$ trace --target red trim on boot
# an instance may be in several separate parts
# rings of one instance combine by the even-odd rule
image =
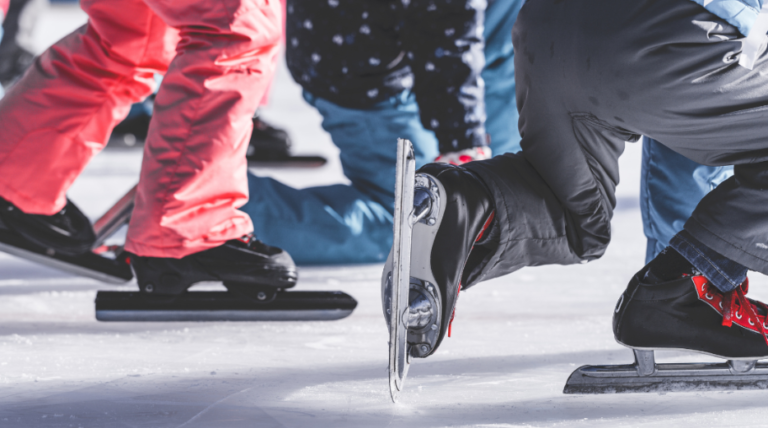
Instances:
[[[477,242],[481,239],[495,217],[495,211],[493,211],[489,217],[484,224],[484,225],[476,239],[475,242]]]
[[[495,217],[495,211],[493,211],[488,218],[484,224],[482,228],[474,242],[478,242],[483,236],[485,232],[490,226],[492,222]],[[452,328],[452,324],[454,320],[456,312],[456,307],[458,299],[459,294],[461,290],[461,282],[457,290],[456,301],[454,305],[454,310],[453,308],[451,319],[449,322],[449,326],[447,336],[451,337]]]
[[[452,312],[451,320],[449,321],[448,336],[449,337],[451,337],[452,328],[452,324],[454,320],[456,311],[456,307],[460,291],[461,291],[461,282],[457,290],[456,301],[454,305],[454,308]]]

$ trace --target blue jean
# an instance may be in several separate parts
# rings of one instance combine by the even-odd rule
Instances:
[[[719,184],[733,174],[733,167],[713,167],[701,165],[682,156],[653,139],[643,137],[641,190],[640,199],[644,233],[648,240],[646,251],[646,262],[650,262],[659,252],[668,246],[672,237],[682,230],[684,224],[702,198]]]
[[[742,265],[725,257],[711,249],[690,235],[687,231],[683,230],[677,234],[671,239],[670,246],[677,251],[712,283],[717,288],[722,292],[726,293],[738,287],[746,278],[748,269]]]
[[[494,155],[520,151],[520,136],[518,126],[519,114],[517,109],[516,100],[514,70],[514,53],[511,35],[513,25],[524,2],[523,0],[490,0],[487,7],[484,30],[486,65],[481,75],[485,82],[485,97],[487,117],[486,124],[486,131],[490,137],[490,146]]]
[[[292,188],[270,178],[249,175],[250,200],[241,210],[249,214],[254,224],[254,233],[264,242],[285,249],[300,264],[329,264],[379,262],[385,260],[392,243],[396,153],[397,138],[407,138],[413,142],[416,156],[417,167],[433,160],[437,155],[437,141],[435,135],[421,126],[418,108],[413,94],[406,92],[366,110],[344,108],[305,92],[304,98],[323,115],[322,125],[340,151],[340,158],[345,176],[351,181],[351,185],[336,185],[299,189]]]

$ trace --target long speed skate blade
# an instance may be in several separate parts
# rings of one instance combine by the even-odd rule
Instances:
[[[397,149],[394,226],[392,283],[390,299],[391,305],[391,310],[389,314],[390,339],[389,346],[389,384],[392,401],[396,403],[398,392],[402,391],[410,363],[407,339],[409,293],[410,285],[411,241],[414,223],[413,218],[414,184],[415,176],[415,160],[412,143],[404,139],[399,139]]]
[[[704,391],[715,390],[743,390],[768,389],[768,363],[761,363],[753,361],[730,360],[725,363],[688,363],[656,364],[653,357],[653,351],[636,351],[636,363],[627,365],[583,366],[574,371],[568,379],[563,392],[567,394],[645,393],[654,392]]]
[[[157,302],[138,292],[99,291],[96,298],[96,318],[100,321],[130,321],[134,322],[151,321],[169,322],[174,321],[326,321],[342,319],[350,315],[357,306],[357,301],[346,293],[335,291],[294,291],[278,293],[274,300],[265,303],[255,302],[227,292],[188,292],[171,302]]]
[[[8,230],[0,222],[0,251],[37,263],[76,275],[92,278],[101,281],[114,284],[122,284],[131,280],[133,276],[130,267],[125,259],[121,257],[114,259],[107,258],[90,252],[77,256],[67,256],[50,251],[29,242]]]

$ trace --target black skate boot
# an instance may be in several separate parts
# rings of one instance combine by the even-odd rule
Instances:
[[[0,228],[4,228],[32,244],[43,249],[48,256],[53,256],[59,254],[69,256],[79,256],[90,251],[96,239],[92,226],[88,218],[69,200],[64,208],[56,214],[48,216],[42,215],[26,214],[5,199],[0,198]]]
[[[195,283],[220,280],[229,291],[252,300],[266,302],[271,301],[279,291],[293,287],[297,280],[297,269],[289,254],[279,248],[269,246],[257,240],[251,235],[247,235],[240,239],[231,240],[220,246],[193,254],[180,259],[147,257],[142,257],[131,254],[130,259],[141,292],[148,298],[160,301],[174,300]]]
[[[264,121],[258,115],[252,119],[253,123],[253,130],[248,147],[246,156],[249,161],[259,161],[282,160],[290,158],[291,141],[287,132],[281,129],[276,128]]]
[[[617,303],[613,318],[613,330],[617,342],[632,349],[635,355],[635,364],[582,366],[571,374],[564,388],[565,394],[596,394],[609,393],[768,389],[768,364],[756,360],[768,357],[768,341],[766,319],[767,308],[764,304],[745,297],[748,287],[748,280],[729,293],[722,293],[689,265],[682,274],[679,268],[682,264],[673,262],[675,258],[683,259],[678,253],[660,256],[634,276]],[[675,349],[699,352],[729,360],[721,363],[656,363],[653,352],[658,349]],[[656,263],[660,259],[672,263],[665,266]]]
[[[144,114],[140,114],[127,118],[121,122],[114,128],[109,141],[110,148],[119,147],[124,147],[129,148],[142,145],[145,141],[147,137],[151,116]]]
[[[613,319],[613,328],[616,341],[628,347],[639,350],[676,349],[695,351],[731,360],[754,360],[768,358],[768,326],[766,322],[766,304],[744,297],[748,290],[748,280],[729,293],[723,293],[709,283],[705,277],[690,275],[671,281],[655,284],[644,281],[646,268],[633,278],[617,304]]]
[[[490,196],[483,183],[474,175],[462,167],[444,164],[430,164],[421,168],[416,175],[414,193],[414,213],[420,218],[413,228],[411,246],[409,308],[407,338],[410,357],[424,358],[434,353],[447,333],[449,336],[459,290],[467,281],[467,273],[473,270],[467,265],[475,243],[480,239],[493,220],[494,208]],[[391,252],[384,270],[382,280],[382,300],[385,319],[389,319],[393,278],[393,252]]]

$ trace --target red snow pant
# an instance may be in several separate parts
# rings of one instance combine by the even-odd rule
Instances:
[[[207,249],[253,231],[249,216],[236,209],[248,201],[247,165],[245,156],[252,127],[251,119],[272,77],[282,30],[280,1],[272,0],[81,0],[81,6],[89,16],[89,22],[48,49],[0,102],[0,195],[27,213],[51,215],[65,207],[67,190],[92,157],[104,147],[114,126],[126,116],[131,104],[153,93],[153,73],[165,74],[154,104],[154,113],[146,142],[136,201],[125,249],[141,256],[178,258]]]

